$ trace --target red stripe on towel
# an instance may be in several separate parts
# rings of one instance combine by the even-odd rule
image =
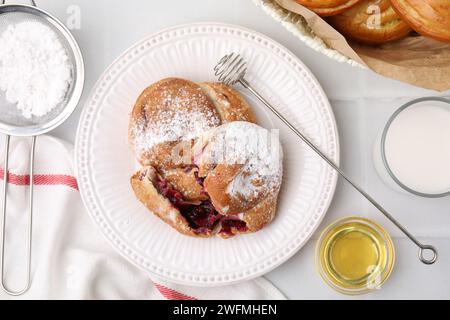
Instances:
[[[57,185],[66,186],[78,190],[78,184],[76,178],[68,175],[50,174],[43,175],[42,173],[38,175],[34,175],[34,185]],[[166,299],[171,300],[197,300],[196,298],[189,296],[154,282],[154,284],[157,289]],[[8,183],[10,183],[19,186],[28,186],[30,183],[30,175],[19,175],[8,172]],[[4,169],[0,167],[0,180],[4,180]]]
[[[38,175],[34,175],[34,185],[61,185],[69,187],[78,190],[78,186],[76,178],[72,176],[67,175],[49,174],[40,174]],[[28,186],[30,183],[30,175],[19,175],[9,172],[8,175],[8,182],[14,185],[23,186]],[[0,180],[3,180],[4,176],[4,169],[0,167]]]
[[[196,298],[189,296],[179,292],[154,282],[155,285],[158,290],[166,299],[171,300],[197,300]]]

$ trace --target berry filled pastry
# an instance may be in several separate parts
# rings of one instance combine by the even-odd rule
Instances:
[[[198,84],[182,79],[170,78],[158,82],[145,90],[139,98],[132,112],[129,130],[129,138],[142,168],[131,177],[131,185],[136,197],[153,213],[182,234],[198,237],[211,237],[217,235],[223,238],[228,238],[238,234],[256,232],[272,221],[275,215],[282,176],[282,151],[278,136],[274,136],[271,132],[255,124],[255,117],[250,107],[239,93],[226,85],[214,83],[204,83]]]
[[[183,154],[191,149],[194,138],[224,123],[232,121],[241,121],[256,122],[256,118],[251,108],[236,90],[222,84],[210,83],[197,84],[187,80],[176,78],[167,78],[147,87],[137,100],[132,112],[129,127],[129,139],[138,160],[142,166],[153,166],[159,173],[188,199],[195,199],[200,200],[204,198],[200,193],[201,188],[195,185],[195,170],[189,167],[190,159],[188,154]]]

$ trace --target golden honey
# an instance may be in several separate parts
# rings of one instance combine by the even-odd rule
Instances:
[[[339,291],[348,294],[356,294],[365,293],[378,288],[386,281],[392,270],[394,262],[394,249],[392,241],[389,235],[378,225],[368,219],[352,217],[340,220],[334,223],[324,231],[319,240],[316,252],[316,260],[320,274],[330,286]]]

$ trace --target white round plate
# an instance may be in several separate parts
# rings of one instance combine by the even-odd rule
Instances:
[[[148,85],[166,77],[176,76],[199,82],[215,80],[213,68],[222,56],[231,52],[240,52],[249,62],[248,80],[295,125],[302,130],[334,160],[339,161],[338,136],[334,117],[326,96],[311,72],[291,52],[267,37],[242,27],[212,23],[202,23],[174,27],[149,36],[128,50],[109,67],[96,85],[82,115],[77,133],[76,152],[78,180],[83,200],[93,220],[116,250],[136,265],[153,274],[172,282],[200,286],[216,286],[240,282],[262,275],[283,263],[304,245],[319,225],[326,212],[334,194],[337,178],[336,173],[302,143],[284,126],[265,111],[264,107],[242,89],[238,88],[253,106],[260,124],[268,128],[279,128],[285,154],[283,187],[280,195],[278,212],[274,222],[256,234],[238,236],[228,240],[191,238],[178,233],[147,210],[135,197],[130,186],[129,179],[136,169],[136,162],[127,140],[128,117],[137,97]]]

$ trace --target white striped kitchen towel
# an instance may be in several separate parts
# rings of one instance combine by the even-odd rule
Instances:
[[[35,184],[32,261],[32,284],[30,290],[20,299],[174,299],[178,300],[213,299],[284,299],[283,295],[271,284],[263,278],[236,285],[219,288],[202,288],[181,286],[163,281],[136,268],[118,254],[110,247],[91,221],[83,205],[74,173],[73,147],[67,143],[49,136],[41,136],[37,140],[34,182]],[[8,180],[8,199],[5,272],[6,284],[12,289],[19,289],[25,282],[25,268],[27,205],[29,180],[28,171],[28,158],[31,139],[13,138],[11,142],[10,161]],[[0,144],[0,179],[3,179],[3,148]],[[0,299],[8,299],[12,298],[0,290]]]

